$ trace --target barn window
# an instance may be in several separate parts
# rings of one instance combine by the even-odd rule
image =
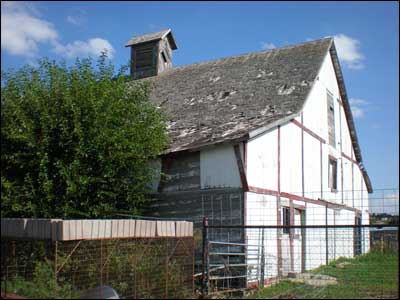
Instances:
[[[163,63],[167,63],[167,59],[164,52],[161,52],[162,60],[163,58]]]
[[[334,147],[335,147],[335,128],[334,109],[334,99],[332,94],[328,91],[327,92],[327,96],[328,116],[328,126],[329,144]]]
[[[290,208],[288,207],[283,207],[282,214],[283,212],[283,225],[286,226],[290,226]],[[290,233],[290,229],[288,228],[283,228],[283,233],[288,234]]]
[[[337,191],[337,160],[331,157],[329,159],[329,165],[328,184],[332,192],[333,191]]]

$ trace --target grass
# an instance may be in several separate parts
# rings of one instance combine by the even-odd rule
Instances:
[[[329,275],[337,279],[338,284],[319,287],[308,285],[304,283],[297,283],[284,280],[270,287],[257,290],[256,292],[247,296],[250,299],[265,299],[269,298],[290,299],[306,298],[309,299],[336,299],[340,298],[349,299],[372,298],[398,298],[398,289],[399,285],[398,270],[399,266],[398,259],[398,252],[392,252],[382,253],[377,251],[373,251],[365,255],[354,258],[340,258],[332,262],[326,266],[322,266],[312,271],[312,273]]]

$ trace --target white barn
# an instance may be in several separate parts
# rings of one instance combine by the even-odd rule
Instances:
[[[364,166],[341,70],[333,39],[327,38],[302,44],[173,68],[172,63],[172,52],[177,46],[170,29],[160,32],[133,38],[126,46],[131,47],[132,61],[131,74],[134,79],[147,80],[153,83],[152,99],[167,115],[170,146],[155,164],[162,174],[154,184],[156,201],[151,204],[146,213],[154,216],[190,218],[200,225],[203,216],[207,216],[212,224],[265,225],[324,225],[369,224],[368,193],[372,193],[372,186]],[[369,248],[368,231],[359,232],[352,229],[330,230],[316,229],[296,230],[268,230],[266,253],[265,278],[284,276],[289,272],[299,272],[309,270],[340,256],[351,256],[367,252]],[[233,240],[256,244],[260,242],[256,236],[259,232],[249,230],[243,233],[215,234],[215,238]],[[249,253],[246,259],[251,260],[253,254]]]

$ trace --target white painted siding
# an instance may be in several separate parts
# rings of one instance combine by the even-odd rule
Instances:
[[[321,171],[320,164],[321,166],[320,157],[320,142],[313,137],[306,133],[304,135],[304,187],[307,197],[316,199],[320,198],[321,184]],[[325,174],[324,178],[328,178]]]
[[[325,264],[326,260],[326,236],[324,228],[310,228],[306,230],[306,271],[317,267],[322,264]],[[324,206],[312,204],[308,203],[306,211],[306,225],[326,225],[326,209]]]
[[[293,194],[302,195],[302,176],[301,149],[301,131],[296,125],[292,123],[288,123],[280,128],[280,134],[281,140],[280,145],[281,157],[280,161],[281,167],[281,191],[288,192]]]
[[[308,128],[323,138],[328,142],[327,100],[327,90],[333,94],[334,100],[336,145],[333,147],[328,144],[323,144],[323,176],[323,191],[329,191],[327,174],[328,166],[328,160],[327,156],[331,155],[337,159],[338,166],[337,173],[338,192],[334,193],[324,193],[324,199],[341,204],[343,199],[344,204],[351,206],[353,205],[353,199],[352,170],[351,166],[353,163],[346,158],[342,157],[342,152],[348,156],[354,158],[354,153],[346,118],[343,108],[338,100],[341,100],[339,89],[330,54],[327,54],[322,65],[318,78],[313,87],[310,93],[303,110],[303,124]],[[363,207],[368,207],[368,198],[363,196],[363,201],[356,201],[358,197],[354,192],[354,204]],[[361,175],[358,166],[354,165],[354,182],[356,182]],[[313,151],[305,151],[305,162],[309,159],[315,158]],[[361,190],[360,185],[354,183],[354,190]],[[342,172],[341,168],[342,164],[343,159],[343,186],[341,186],[342,179],[341,176]],[[311,192],[308,185],[306,185],[306,194]],[[314,143],[320,143],[315,138]],[[301,118],[296,119],[301,120]]]
[[[277,200],[275,196],[262,195],[254,193],[248,192],[246,194],[246,201],[247,205],[246,210],[246,221],[247,225],[277,225]],[[265,266],[265,279],[277,276],[278,272],[277,231],[276,229],[264,229],[264,244]],[[250,268],[248,282],[255,282],[259,276],[260,272],[259,268],[261,264],[261,253],[253,250],[257,249],[261,249],[262,243],[262,229],[248,229],[246,232],[246,240],[251,250],[248,253],[247,257],[248,263],[253,264],[253,263],[258,267]]]
[[[336,245],[335,252],[336,256],[335,259],[342,257],[354,257],[354,238],[353,236],[354,232],[354,228],[335,228],[335,236],[336,240],[335,247]],[[355,212],[343,209],[339,210],[340,209],[335,209],[335,225],[355,225]]]
[[[363,228],[362,231],[362,253],[368,253],[368,252],[370,249],[370,228]],[[362,215],[362,225],[368,225],[370,224],[369,213],[363,212]]]
[[[233,145],[222,145],[209,149],[205,149],[200,152],[200,161],[201,187],[202,189],[207,188],[234,187],[241,187],[241,181]]]
[[[330,55],[329,53],[325,58],[322,65],[321,70],[303,109],[303,122],[305,126],[323,138],[328,142],[328,127],[327,104],[327,90],[332,94],[335,100],[334,102],[335,119],[336,149],[339,138],[339,105],[336,99],[339,99],[339,90]]]
[[[339,90],[330,56],[328,54],[325,59],[318,78],[314,85],[306,102],[302,115],[295,119],[327,142],[322,143],[305,130],[303,138],[304,166],[304,192],[305,196],[316,200],[320,198],[335,203],[358,208],[362,210],[363,224],[369,223],[369,215],[364,211],[368,209],[368,196],[363,178],[358,166],[353,164],[349,159],[342,157],[342,152],[350,157],[354,157],[350,136],[344,112],[338,100],[340,99]],[[278,191],[278,151],[278,129],[276,128],[249,141],[247,149],[247,177],[249,185],[262,189]],[[325,263],[343,256],[351,258],[354,254],[354,228],[328,229],[328,236],[325,228],[306,229],[305,244],[305,264],[306,270],[313,269]],[[280,126],[280,191],[297,195],[302,195],[302,150],[301,146],[302,134],[302,129],[293,123],[289,122]],[[325,206],[311,203],[302,203],[306,208],[306,225],[353,225],[355,221],[355,212],[350,210],[326,208]],[[258,195],[253,193],[247,193],[247,201],[246,224],[266,224],[271,221],[276,222],[276,205],[271,207],[269,212],[265,212],[265,199],[277,200],[275,196]],[[334,100],[335,124],[335,146],[329,145],[328,133],[327,90],[333,94]],[[282,256],[282,270],[284,275],[291,270],[291,242],[288,235],[283,235],[281,240]],[[328,175],[329,155],[337,160],[337,191],[331,191],[328,182]],[[293,271],[297,272],[301,270],[301,241],[294,239],[292,243],[293,255]],[[362,250],[364,254],[368,250],[369,230],[362,230]],[[261,241],[255,242],[256,236],[253,232],[248,242],[255,246],[261,247]],[[276,265],[272,263],[269,275],[265,278],[276,276],[277,272]],[[277,243],[273,243],[269,255],[277,255]],[[282,203],[288,204],[288,199],[281,198]],[[321,176],[321,159],[322,161],[322,179]],[[273,236],[277,233],[268,233]],[[359,191],[364,188],[364,192]]]
[[[278,172],[277,165],[278,167],[277,154],[277,129],[273,130],[259,136],[254,139],[249,141],[247,145],[247,178],[249,186],[253,186],[263,188],[268,188],[273,190],[277,190],[277,176]]]

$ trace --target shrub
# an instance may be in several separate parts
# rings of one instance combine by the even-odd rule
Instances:
[[[150,87],[148,83],[135,81],[127,85],[129,79],[124,75],[125,67],[116,73],[113,66],[103,53],[94,68],[92,59],[79,60],[71,67],[44,59],[40,61],[38,67],[26,66],[16,71],[2,72],[1,103],[1,199],[1,217],[43,217],[47,218],[104,217],[111,211],[120,211],[137,214],[146,199],[153,173],[148,162],[162,151],[166,144],[167,138],[163,117],[149,100]]]

